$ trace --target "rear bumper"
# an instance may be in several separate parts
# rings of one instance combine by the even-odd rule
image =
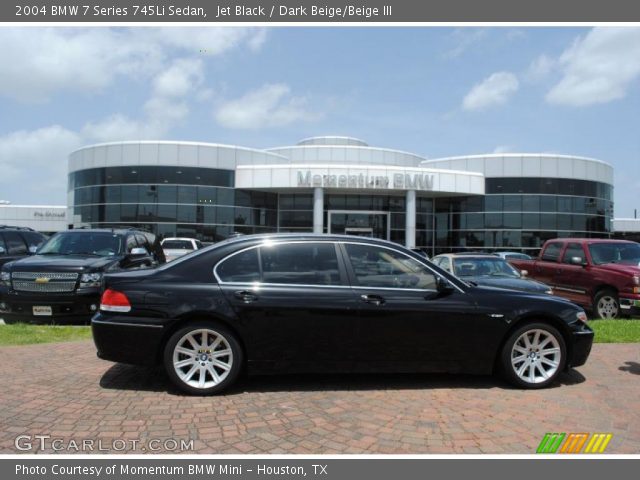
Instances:
[[[20,294],[3,289],[0,293],[0,317],[8,323],[15,323],[19,322],[43,324],[88,324],[99,307],[100,297],[98,291],[81,292],[65,295],[34,295]],[[34,315],[34,307],[50,307],[52,315]]]
[[[130,317],[120,317],[116,315],[105,315],[99,312],[91,321],[92,332],[97,351],[97,356],[102,359],[115,362],[139,365],[155,365],[161,360],[161,348],[165,331],[164,325],[160,324],[157,319],[153,319]]]
[[[573,341],[572,354],[567,364],[568,368],[573,367],[577,367],[585,364],[590,353],[594,338],[594,331],[586,325],[584,325],[578,330],[572,332]]]

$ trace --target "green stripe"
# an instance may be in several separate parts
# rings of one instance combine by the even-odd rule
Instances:
[[[550,453],[555,453],[562,443],[562,442],[566,435],[565,433],[546,433],[539,445],[535,453],[543,453],[541,454]]]
[[[551,436],[551,434],[550,433],[546,433],[539,445],[536,451],[536,453],[544,453],[546,445],[549,440]]]
[[[557,450],[560,446],[566,435],[565,433],[561,433],[556,435],[558,435],[558,436],[555,443],[549,448],[549,453],[556,453]]]

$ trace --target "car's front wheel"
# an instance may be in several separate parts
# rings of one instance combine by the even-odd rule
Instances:
[[[563,370],[566,363],[566,345],[560,332],[551,325],[544,323],[530,323],[515,330],[505,342],[501,355],[501,365],[507,379],[516,386],[523,388],[534,389],[543,388],[551,384]]]
[[[620,317],[620,309],[618,296],[614,290],[602,290],[594,297],[594,312],[597,316],[598,319],[612,319]]]
[[[221,324],[208,322],[194,322],[180,329],[171,336],[165,347],[164,354],[164,366],[172,382],[182,390],[192,394],[207,395],[218,393],[224,390],[234,382],[240,371],[243,358],[243,353],[239,342],[234,333]]]

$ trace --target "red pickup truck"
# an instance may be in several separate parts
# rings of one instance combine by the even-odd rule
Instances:
[[[591,311],[596,318],[615,318],[623,315],[640,316],[640,243],[622,240],[569,238],[548,240],[544,245],[538,258],[534,260],[509,260],[516,268],[527,271],[529,276],[551,286],[555,294],[572,301]]]

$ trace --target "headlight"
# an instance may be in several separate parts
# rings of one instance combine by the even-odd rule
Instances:
[[[0,271],[0,284],[7,286],[10,286],[11,278],[11,273],[6,271],[2,271],[1,273]]]
[[[576,316],[578,320],[586,324],[588,319],[588,318],[585,312],[582,311],[577,313]]]
[[[81,275],[80,286],[81,288],[88,287],[100,287],[102,278],[102,273],[86,273]]]

